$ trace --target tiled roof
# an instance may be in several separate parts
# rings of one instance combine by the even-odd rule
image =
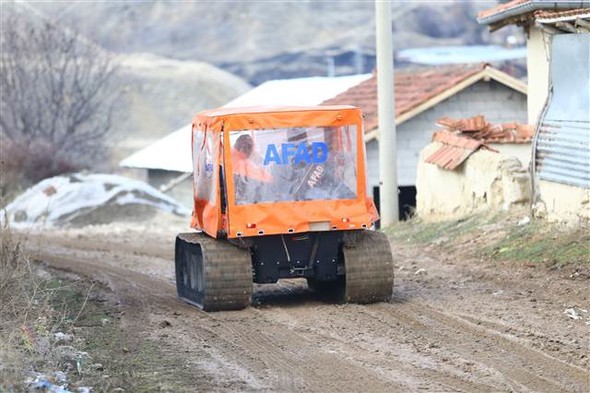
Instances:
[[[477,18],[480,19],[488,17],[504,12],[508,10],[516,7],[523,4],[532,2],[529,0],[514,0],[501,4],[495,7],[482,11],[478,13]]]
[[[437,124],[446,128],[445,129],[434,132],[432,141],[442,143],[441,147],[424,160],[425,162],[433,164],[445,169],[454,170],[478,149],[483,148],[493,151],[497,151],[486,144],[489,143],[525,143],[531,141],[534,130],[532,126],[518,123],[491,124],[486,121],[484,115],[478,115],[471,118],[463,119],[455,119],[444,117],[438,120]]]
[[[433,164],[448,170],[454,170],[470,156],[481,147],[486,145],[482,142],[466,137],[460,136],[448,130],[442,130],[434,133],[433,138],[433,142],[438,142],[443,145],[431,155],[425,159],[425,162]]]
[[[554,10],[541,10],[535,11],[534,15],[536,19],[548,19],[561,18],[576,17],[582,15],[586,15],[590,14],[590,8],[580,8],[578,9],[574,9],[562,11]]]
[[[582,0],[576,1],[523,0],[514,0],[483,11],[476,16],[479,23],[489,25],[491,30],[496,30],[508,24],[517,24],[526,23],[538,18],[544,18],[549,16],[538,16],[545,13],[552,14],[554,18],[565,17],[571,16],[570,12],[587,12],[590,6],[590,2]]]
[[[478,64],[476,65],[458,65],[406,71],[396,71],[395,76],[395,92],[396,118],[434,97],[453,87],[459,83],[485,69],[486,64]],[[360,107],[365,116],[365,128],[367,132],[377,128],[378,124],[377,78],[374,74],[371,78],[330,99],[324,101],[321,105],[335,105],[346,104]]]
[[[479,140],[485,143],[527,143],[531,141],[534,133],[533,126],[526,124],[521,124],[516,122],[497,124],[492,124],[486,121],[484,115],[479,115],[466,119],[452,119],[448,117],[444,117],[438,120],[437,124],[445,127],[449,131],[454,132],[458,135]]]

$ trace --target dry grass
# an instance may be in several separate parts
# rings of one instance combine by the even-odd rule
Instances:
[[[437,222],[429,222],[416,218],[392,226],[384,230],[396,241],[399,242],[422,245],[433,245],[444,250],[469,257],[486,258],[499,261],[511,261],[520,263],[537,264],[552,268],[560,268],[567,265],[590,265],[590,233],[587,223],[581,223],[577,226],[565,227],[536,219],[528,223],[519,223],[524,216],[521,211],[515,213],[483,214],[470,216],[462,219]]]
[[[0,391],[21,390],[28,375],[33,371],[41,372],[58,369],[62,366],[59,356],[55,356],[56,344],[53,336],[56,331],[67,332],[70,325],[66,320],[69,310],[59,306],[58,295],[63,289],[57,280],[32,262],[27,255],[23,236],[11,230],[5,222],[0,229],[1,246],[0,253]]]

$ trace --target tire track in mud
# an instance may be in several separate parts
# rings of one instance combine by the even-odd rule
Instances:
[[[317,351],[317,342],[274,322],[256,309],[252,308],[243,311],[208,314],[182,303],[176,298],[173,285],[162,278],[154,278],[127,269],[94,262],[109,256],[102,251],[90,251],[83,257],[67,250],[51,247],[40,253],[39,258],[55,268],[83,275],[101,281],[119,296],[128,309],[127,318],[145,319],[142,314],[149,313],[160,317],[163,311],[180,313],[181,329],[175,331],[177,346],[163,350],[178,354],[179,346],[206,352],[210,358],[203,361],[209,366],[204,367],[205,371],[221,373],[215,377],[222,383],[240,384],[239,389],[272,389],[278,386],[289,391],[302,390],[321,392],[339,390],[344,386],[355,391],[389,391],[400,387],[387,381],[383,382],[370,370],[358,367],[340,359],[337,354]],[[207,343],[208,348],[204,351],[202,343]],[[146,328],[145,322],[139,325]]]
[[[498,387],[513,389],[520,391],[587,391],[590,381],[587,371],[577,366],[568,364],[545,353],[530,347],[514,337],[480,325],[462,317],[432,309],[424,304],[407,303],[396,305],[394,310],[384,305],[377,305],[364,311],[371,310],[371,314],[377,319],[381,319],[390,312],[394,318],[403,318],[406,325],[412,324],[412,334],[417,335],[424,340],[435,340],[434,346],[444,349],[443,353],[455,353],[465,359],[469,359],[482,369],[495,370],[494,379],[501,375],[504,386]],[[379,309],[379,313],[375,315],[373,309]],[[431,351],[435,353],[441,350]]]
[[[411,342],[407,342],[395,323],[383,325],[377,321],[369,314],[364,315],[360,310],[369,306],[348,305],[338,306],[336,311],[333,306],[322,305],[314,306],[312,312],[305,310],[284,310],[273,308],[267,312],[274,320],[278,320],[291,328],[306,331],[318,340],[318,346],[324,350],[332,352],[354,364],[361,369],[370,370],[378,374],[380,379],[399,386],[398,391],[416,391],[420,390],[441,391],[459,391],[468,392],[493,390],[488,386],[479,382],[440,373],[435,369],[432,361],[415,350]],[[329,315],[329,321],[326,320],[325,315]]]
[[[264,375],[270,384],[267,388],[280,387],[288,391],[297,391],[301,390],[322,392],[340,390],[345,386],[351,391],[391,391],[401,387],[380,379],[373,371],[358,367],[345,359],[341,359],[338,354],[325,351],[317,345],[317,336],[310,337],[288,328],[285,324],[278,323],[253,308],[245,311],[235,320],[222,319],[218,325],[208,332],[217,336],[216,342],[223,342],[232,347],[232,353],[238,352],[239,358],[252,358],[247,366]],[[254,324],[261,327],[254,328]],[[248,322],[244,323],[246,317]]]
[[[255,376],[243,368],[241,362],[233,360],[233,345],[219,345],[221,340],[215,332],[212,336],[205,325],[217,325],[214,317],[182,302],[177,298],[173,284],[161,278],[156,278],[123,268],[92,262],[109,256],[102,252],[90,251],[85,257],[77,256],[71,257],[52,246],[51,250],[46,250],[37,254],[38,258],[56,269],[81,275],[100,282],[116,294],[124,307],[125,312],[124,316],[126,328],[138,334],[158,342],[161,355],[183,356],[186,364],[195,367],[194,377],[185,381],[185,386],[202,380],[202,374],[209,375],[213,386],[217,389],[229,389],[237,391],[250,391],[259,390],[262,386]],[[156,337],[159,332],[157,320],[163,317],[172,320],[174,316],[189,315],[188,322],[177,327],[168,336],[169,340],[162,345],[162,341]],[[159,365],[156,361],[152,366],[155,371],[171,372],[169,368],[158,370]],[[202,343],[216,343],[211,345]]]
[[[174,291],[171,241],[146,237],[150,245],[145,247],[132,242],[89,238],[75,239],[57,239],[39,253],[54,267],[105,282],[130,311],[126,317],[147,338],[159,341],[163,355],[182,355],[195,372],[208,376],[213,390],[251,391],[268,390],[299,391],[452,391],[475,392],[500,391],[588,391],[590,384],[587,371],[535,348],[531,340],[507,333],[502,321],[486,320],[444,309],[444,301],[435,308],[425,299],[406,297],[402,300],[365,306],[327,304],[303,285],[286,282],[275,287],[260,288],[254,292],[254,307],[242,311],[207,314],[178,300]],[[160,338],[158,325],[163,319],[173,321],[166,338]]]

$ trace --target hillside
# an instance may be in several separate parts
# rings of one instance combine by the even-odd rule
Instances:
[[[209,62],[235,73],[256,84],[272,78],[320,75],[326,74],[328,58],[335,57],[336,73],[370,72],[374,66],[375,34],[373,1],[336,2],[330,1],[270,2],[253,1],[168,3],[161,1],[152,2],[40,3],[32,4],[46,15],[77,27],[86,35],[111,51],[122,53],[141,52],[152,52],[161,56]],[[507,29],[492,35],[475,21],[476,12],[494,5],[488,2],[455,1],[442,3],[434,2],[397,2],[393,3],[394,43],[395,49],[440,45],[503,43],[507,34],[514,34],[514,30]]]
[[[108,162],[101,162],[100,170],[112,170],[121,159],[190,122],[195,113],[204,109],[220,106],[249,90],[251,86],[241,78],[208,63],[200,61],[172,59],[154,54],[149,47],[143,52],[114,52],[83,35],[75,35],[82,48],[91,47],[92,56],[110,58],[116,66],[113,83],[109,84],[107,98],[114,94],[117,98],[110,122],[112,131],[108,140],[112,153],[112,159]],[[64,20],[51,16],[49,12],[39,10],[29,3],[20,2],[1,5],[3,21],[27,20],[31,27],[47,22],[58,30],[67,34],[74,32]],[[115,28],[108,30],[99,27],[98,21],[94,21],[90,16],[76,19],[77,27],[95,28],[108,33],[117,38],[119,30]],[[66,8],[79,4],[52,3],[51,6]],[[2,42],[8,38],[8,31],[4,23],[2,27]],[[34,88],[32,84],[23,85],[23,91],[30,92]],[[52,80],[56,75],[47,71],[47,80]],[[81,56],[80,61],[95,61],[95,59],[84,59]],[[86,4],[89,10],[94,8],[94,4]],[[48,67],[46,63],[40,63],[41,67]],[[122,21],[120,27],[125,28],[126,24]]]
[[[116,148],[113,159],[117,161],[188,123],[197,111],[222,105],[247,91],[251,87],[240,78],[207,63],[169,59],[147,53],[139,54],[121,55],[117,84],[123,87],[122,106],[115,112],[113,132],[113,141]]]

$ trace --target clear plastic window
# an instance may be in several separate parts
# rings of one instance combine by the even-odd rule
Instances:
[[[195,176],[193,177],[194,183],[195,197],[200,200],[208,201],[213,204],[216,202],[218,171],[215,164],[218,153],[219,145],[219,133],[208,131],[207,132],[196,129],[193,134],[193,163]]]
[[[231,155],[236,204],[244,204],[267,203],[285,201],[316,200],[355,199],[357,195],[357,129],[355,125],[350,126],[285,128],[230,132]]]

